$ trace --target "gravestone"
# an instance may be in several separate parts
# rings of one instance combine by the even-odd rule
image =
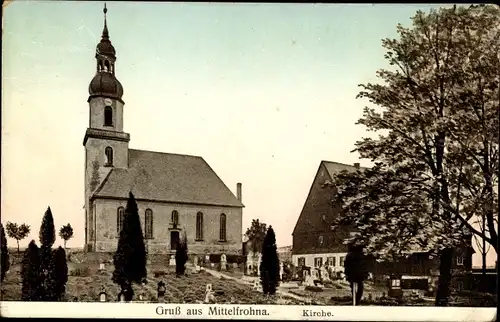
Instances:
[[[100,263],[99,270],[101,271],[105,270],[105,264],[104,263]]]
[[[226,255],[224,254],[221,255],[220,265],[221,265],[220,267],[221,271],[226,271],[227,269],[227,262]]]
[[[212,288],[212,284],[207,284],[206,287],[205,298],[204,303],[215,303],[215,296]]]
[[[284,263],[280,262],[279,267],[279,279],[282,280],[283,278],[284,269],[283,264]]]
[[[106,302],[107,300],[107,294],[105,290],[104,285],[101,289],[101,293],[100,291],[99,296],[100,302]]]
[[[327,281],[325,282],[329,282],[331,281],[329,275],[327,268],[324,266],[323,265],[320,269],[321,279],[323,282]]]
[[[176,265],[175,260],[175,255],[171,255],[170,258],[169,262],[169,266],[174,266]]]
[[[232,265],[233,269],[238,269],[238,264],[237,263],[233,263]]]
[[[253,290],[261,291],[260,290],[260,281],[257,279],[255,279],[253,285]]]
[[[207,254],[205,256],[205,263],[206,267],[211,267],[210,262],[210,256],[211,255]]]
[[[164,302],[164,298],[166,290],[165,284],[163,281],[159,281],[157,287],[157,298],[159,303],[163,303]]]

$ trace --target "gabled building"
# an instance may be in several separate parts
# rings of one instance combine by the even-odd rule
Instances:
[[[344,261],[347,254],[347,246],[344,241],[355,228],[350,226],[338,227],[332,230],[331,223],[340,215],[341,209],[340,204],[331,201],[336,193],[334,186],[324,186],[325,182],[333,180],[333,176],[345,170],[352,171],[359,169],[365,169],[356,162],[353,166],[329,161],[321,161],[317,172],[304,205],[293,232],[292,263],[297,266],[319,267],[326,263],[336,271],[343,271]],[[431,255],[424,249],[416,249],[411,255],[396,262],[386,263],[375,263],[372,269],[373,276],[381,276],[393,273],[400,274],[409,278],[415,278],[419,277],[427,279],[428,276],[439,274],[438,269],[439,260]],[[466,233],[467,237],[464,246],[455,250],[452,265],[453,276],[459,276],[471,271],[473,249],[471,245],[471,235]]]
[[[182,232],[186,234],[190,253],[198,254],[215,253],[238,254],[241,249],[242,219],[241,184],[237,183],[237,196],[229,189],[202,157],[185,155],[146,151],[129,148],[130,135],[124,131],[125,116],[125,103],[123,99],[124,90],[117,78],[116,59],[116,51],[111,42],[106,21],[107,8],[104,8],[104,26],[101,39],[97,46],[95,56],[96,61],[94,75],[88,87],[89,125],[85,133],[83,144],[85,151],[84,183],[85,187],[85,247],[87,251],[112,252],[116,250],[118,239],[123,223],[128,195],[131,191],[136,199],[146,246],[149,253],[167,253],[174,252]]]
[[[360,167],[358,163],[351,165],[328,161],[321,161],[317,172],[312,184],[300,215],[293,231],[292,261],[294,265],[314,267],[319,267],[326,263],[331,267],[338,271],[342,271],[345,257],[347,253],[347,245],[343,244],[344,239],[349,236],[350,228],[348,227],[332,230],[331,224],[341,211],[340,205],[332,204],[332,198],[335,192],[335,187],[324,187],[325,182],[333,180],[334,175],[344,170],[353,171]]]

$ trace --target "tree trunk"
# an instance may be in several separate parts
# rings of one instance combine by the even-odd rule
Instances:
[[[435,306],[448,306],[448,299],[450,291],[451,278],[452,278],[451,270],[453,255],[453,248],[447,248],[442,250],[440,256],[439,277],[436,295],[435,302]]]
[[[19,240],[15,240],[17,241],[17,252],[19,255],[20,251]]]
[[[485,238],[482,238],[482,253],[481,251],[482,259],[482,275],[484,279],[485,277],[486,273],[486,242]],[[486,218],[483,214],[483,231],[486,232]],[[486,280],[485,278],[484,280],[484,281]]]

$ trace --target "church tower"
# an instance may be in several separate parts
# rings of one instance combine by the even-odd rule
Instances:
[[[123,131],[123,113],[124,103],[122,99],[123,93],[123,87],[116,77],[116,51],[110,41],[106,18],[107,9],[105,4],[104,9],[104,26],[101,39],[96,48],[96,72],[89,86],[89,126],[86,131],[83,143],[85,150],[85,243],[86,250],[93,251],[95,247],[95,232],[96,228],[95,215],[95,208],[92,203],[91,197],[102,181],[113,168],[128,168],[128,144],[131,136]]]

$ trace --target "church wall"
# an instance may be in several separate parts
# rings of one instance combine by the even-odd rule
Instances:
[[[179,228],[186,231],[189,253],[199,254],[216,253],[238,254],[241,250],[242,222],[242,209],[240,208],[200,205],[192,205],[168,203],[138,201],[138,205],[141,224],[144,233],[145,210],[149,208],[153,211],[153,239],[146,240],[146,244],[150,253],[166,253],[175,251],[170,249],[171,214],[173,210],[177,210],[179,214]],[[96,207],[96,251],[115,251],[118,239],[117,228],[117,208],[121,206],[126,207],[126,200],[119,200],[99,199],[95,201]],[[204,215],[203,228],[204,241],[196,241],[196,214],[201,211]],[[226,214],[226,242],[219,241],[219,220],[221,212]]]

